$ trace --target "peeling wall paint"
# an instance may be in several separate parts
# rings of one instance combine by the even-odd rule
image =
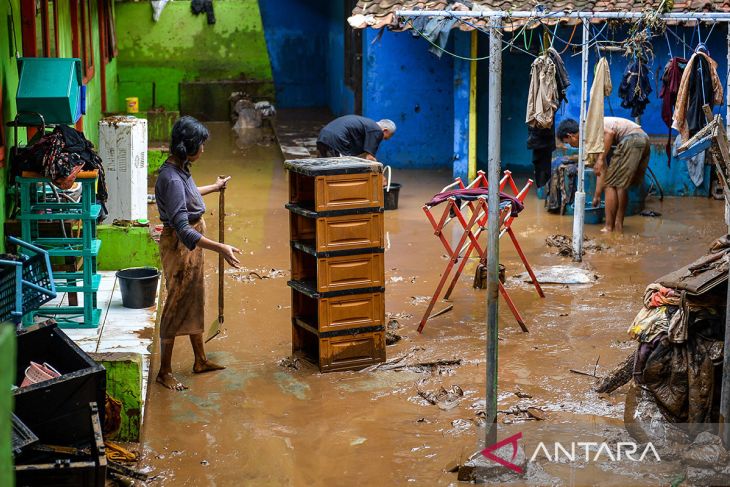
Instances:
[[[162,13],[159,22],[152,21],[152,9],[149,2],[125,2],[116,4],[117,34],[119,41],[119,99],[121,104],[126,97],[135,96],[139,98],[141,111],[154,107],[164,107],[169,110],[179,110],[179,82],[184,81],[205,81],[251,79],[271,82],[272,76],[259,8],[257,0],[218,0],[214,4],[217,23],[208,26],[205,14],[196,16],[192,14],[189,1],[169,2]]]

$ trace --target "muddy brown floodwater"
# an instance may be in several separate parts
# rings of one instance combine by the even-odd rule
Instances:
[[[456,475],[445,471],[450,464],[461,461],[477,449],[485,430],[473,424],[484,397],[486,291],[471,289],[476,261],[470,261],[452,297],[453,311],[429,321],[421,336],[415,330],[446,262],[444,250],[427,223],[420,206],[451,180],[448,171],[396,171],[393,180],[402,184],[399,210],[386,213],[386,311],[397,318],[403,339],[387,349],[388,360],[412,352],[417,361],[461,359],[464,363],[437,372],[400,370],[320,374],[306,363],[298,370],[277,365],[291,353],[288,222],[286,177],[277,145],[239,145],[227,125],[211,124],[212,137],[193,171],[197,184],[210,184],[218,173],[233,176],[226,195],[227,215],[226,241],[242,249],[242,272],[226,272],[226,335],[207,345],[210,358],[228,367],[222,372],[198,376],[192,374],[192,353],[188,340],[178,339],[172,366],[191,390],[174,393],[151,383],[144,421],[144,466],[157,476],[151,485],[184,486],[286,485],[297,486],[369,485],[456,485]],[[507,288],[524,317],[531,333],[521,333],[504,301],[500,299],[499,409],[534,406],[544,411],[547,420],[507,424],[511,415],[499,414],[500,437],[523,431],[526,438],[552,427],[584,429],[600,437],[610,428],[621,428],[624,393],[602,398],[592,391],[593,378],[568,372],[572,369],[604,373],[634,348],[625,331],[639,308],[644,287],[654,279],[702,255],[711,241],[723,233],[721,202],[703,198],[667,198],[663,203],[650,198],[648,207],[664,214],[661,218],[629,217],[624,238],[600,235],[598,226],[587,226],[587,235],[611,248],[585,257],[583,266],[599,276],[595,283],[581,286],[544,285],[546,299],[540,299],[532,287],[513,277],[524,270],[509,240],[501,240],[501,262],[507,266]],[[544,244],[548,234],[571,233],[572,218],[548,214],[532,192],[513,228],[534,268],[572,264]],[[588,466],[577,471],[566,465],[543,465],[549,479],[571,485],[603,483],[611,485],[657,484],[657,478],[630,471],[610,473]],[[459,385],[465,394],[457,406],[445,411],[421,398],[417,392]],[[217,316],[216,257],[206,254],[206,324]],[[208,235],[217,235],[217,196],[206,196]],[[151,371],[158,368],[155,354]]]

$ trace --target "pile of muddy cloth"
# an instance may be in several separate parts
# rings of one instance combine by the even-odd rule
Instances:
[[[55,185],[64,190],[71,188],[79,172],[98,170],[99,180],[97,191],[97,198],[101,204],[107,203],[108,195],[103,164],[101,158],[94,150],[93,144],[85,138],[84,134],[71,127],[59,125],[50,133],[44,134],[18,154],[16,167],[23,171],[40,173],[52,180]]]
[[[566,157],[561,157],[552,162],[552,172],[547,191],[547,197],[545,201],[545,206],[548,212],[555,213],[564,214],[567,205],[573,203],[577,184],[577,161]]]
[[[644,293],[642,307],[628,330],[629,335],[640,343],[634,356],[633,375],[635,382],[650,392],[664,417],[672,423],[718,423],[720,385],[722,376],[723,345],[727,299],[728,259],[730,255],[730,236],[724,236],[713,243],[707,255],[684,267],[661,278],[647,287]]]

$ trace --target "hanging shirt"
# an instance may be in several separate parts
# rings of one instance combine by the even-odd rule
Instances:
[[[682,76],[678,92],[672,127],[681,133],[683,140],[687,140],[698,130],[707,124],[701,107],[705,104],[712,106],[723,104],[724,92],[717,71],[717,63],[704,52],[698,51],[689,60]]]
[[[666,64],[662,77],[662,87],[658,96],[663,99],[662,108],[662,119],[670,129],[672,125],[672,118],[674,109],[677,99],[680,84],[684,69],[688,61],[680,57],[674,57]]]
[[[545,128],[549,128],[553,125],[554,115],[558,107],[559,101],[556,80],[555,69],[555,64],[549,56],[540,56],[532,63],[530,83],[528,91],[528,97],[526,122],[530,127]]]
[[[596,68],[593,82],[590,93],[590,100],[586,118],[585,131],[585,153],[588,159],[592,162],[597,154],[602,154],[604,150],[604,98],[612,93],[612,85],[609,66],[606,58],[601,58],[598,62]]]
[[[631,109],[631,116],[636,118],[641,116],[644,112],[646,106],[649,102],[649,95],[652,91],[649,75],[649,68],[643,60],[639,58],[628,65],[624,73],[618,92],[619,96],[622,100],[621,105],[624,108]]]

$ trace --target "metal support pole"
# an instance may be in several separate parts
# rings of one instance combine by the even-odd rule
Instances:
[[[469,104],[469,135],[468,158],[468,181],[470,182],[476,177],[477,169],[477,63],[476,59],[478,55],[478,31],[474,30],[471,33],[471,47],[470,51],[472,60],[470,64]]]
[[[724,357],[721,394],[720,411],[720,435],[726,448],[730,449],[730,313],[726,312],[724,348]],[[726,127],[730,127],[730,85],[730,24],[727,24],[727,57],[728,63],[727,72],[726,99]],[[730,225],[730,209],[725,198],[725,215],[726,223]],[[727,303],[730,303],[730,282],[728,282]],[[726,129],[726,135],[730,134],[730,130]],[[729,188],[723,188],[725,192]]]
[[[575,194],[574,203],[573,240],[572,244],[574,261],[578,262],[582,261],[585,202],[586,197],[585,192],[585,130],[587,106],[588,88],[588,72],[589,50],[587,46],[590,35],[588,21],[582,20],[583,27],[582,34],[581,94],[580,107],[579,144],[579,156],[577,180],[577,189]]]
[[[501,87],[502,65],[502,55],[500,19],[494,16],[490,21],[489,97],[488,144],[488,181],[489,185],[488,206],[487,308],[486,371],[486,420],[487,426],[486,445],[495,444],[497,437],[498,359],[498,337],[499,251],[499,185],[501,169],[501,106],[502,92]]]

